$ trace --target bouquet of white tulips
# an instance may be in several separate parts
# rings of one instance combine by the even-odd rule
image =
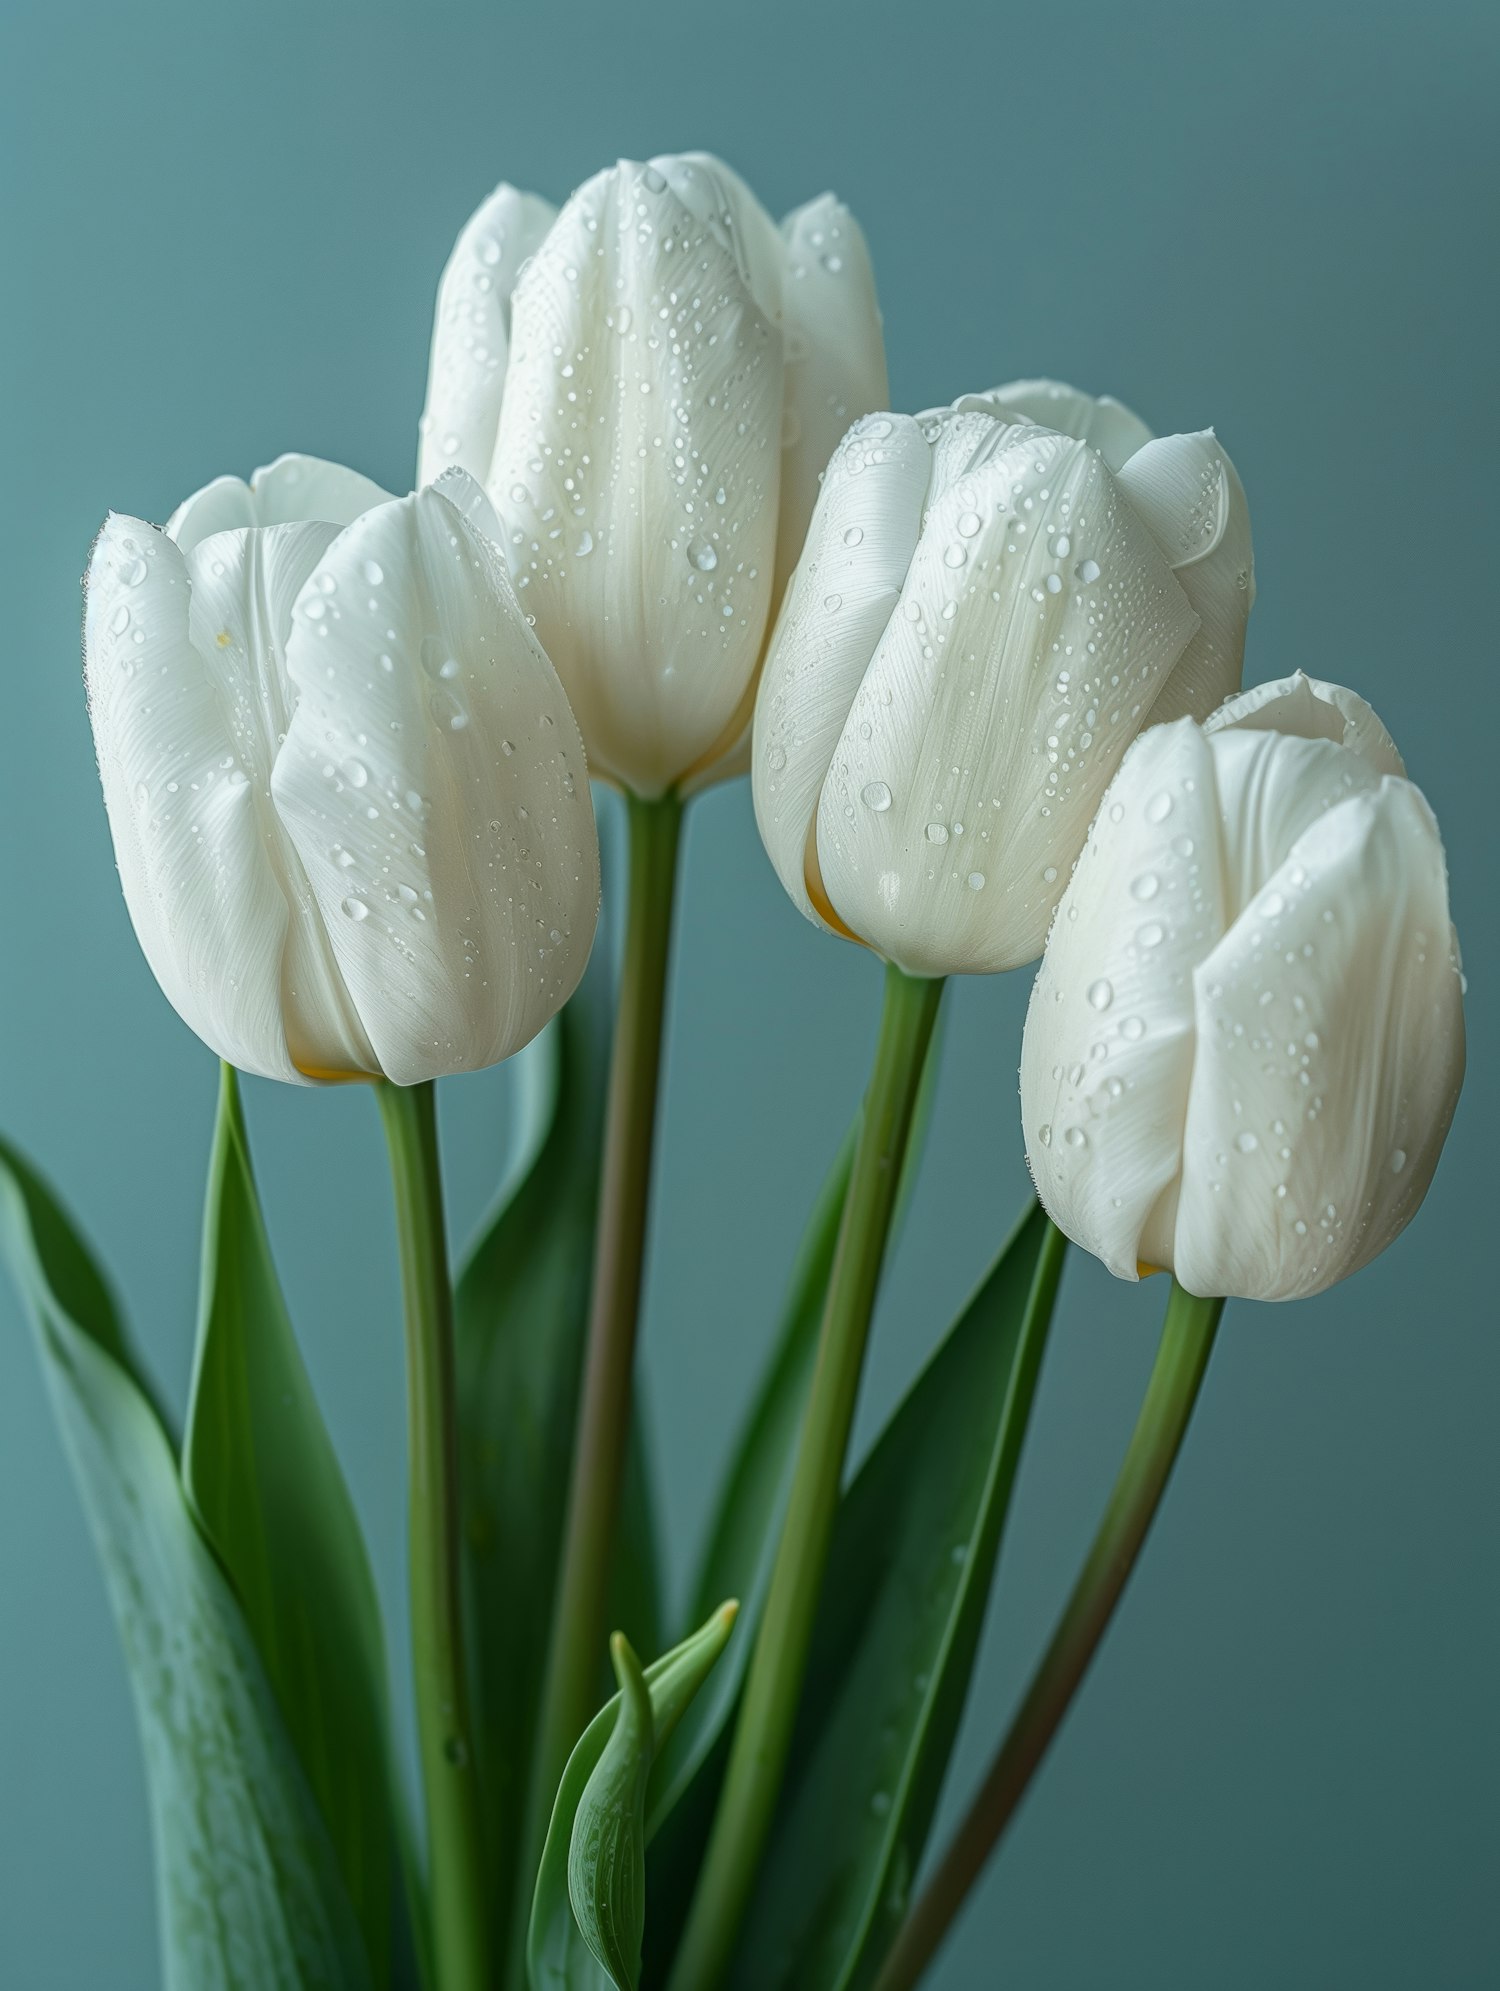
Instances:
[[[111,514],[87,567],[86,688],[116,861],[139,943],[166,997],[223,1063],[209,1157],[197,1350],[185,1430],[170,1428],[89,1249],[33,1166],[0,1143],[0,1244],[23,1293],[119,1622],[148,1764],[166,1981],[175,1991],[637,1991],[899,1991],[918,1983],[1044,1756],[1122,1592],[1181,1445],[1227,1297],[1297,1299],[1350,1274],[1396,1239],[1431,1183],[1463,1076],[1462,986],[1438,825],[1379,718],[1325,671],[1240,688],[1254,572],[1245,492],[1212,430],[1156,438],[1124,404],[1038,379],[971,394],[922,415],[891,412],[870,256],[855,219],[827,195],[776,223],[725,165],[699,154],[604,170],[560,209],[502,185],[465,227],[440,282],[416,492],[393,497],[353,470],[295,454],[192,495],[162,527]],[[767,855],[802,915],[884,963],[872,1075],[800,1243],[784,1239],[788,1298],[676,1621],[665,1618],[632,1393],[681,822],[695,793],[748,771]],[[384,1642],[360,1531],[283,1303],[251,1165],[238,1073],[307,1086],[369,1084],[389,1146],[407,1332],[410,1609],[420,1803],[397,1776]],[[994,1575],[1069,1239],[1126,1279],[1168,1274],[1160,1353],[1097,1540],[1021,1705],[950,1842],[928,1845]],[[1020,1058],[1020,1121],[1037,1193],[863,1460],[848,1445],[884,1255],[919,1149],[945,977],[1019,969],[1040,956]],[[449,1266],[433,1082],[524,1054],[516,1165],[469,1257]],[[593,781],[624,791],[628,889],[603,946]]]

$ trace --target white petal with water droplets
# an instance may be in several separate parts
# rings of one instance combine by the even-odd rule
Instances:
[[[1263,868],[1256,892],[1197,972],[1197,1052],[1185,1129],[1182,1184],[1171,1263],[1189,1291],[1277,1300],[1317,1293],[1382,1251],[1416,1212],[1432,1176],[1462,1081],[1464,1036],[1459,976],[1451,948],[1443,851],[1432,814],[1412,784],[1388,777],[1314,818],[1275,868]]]
[[[1111,787],[1060,906],[1032,992],[1022,1047],[1020,1090],[1026,1152],[1039,1192],[1054,1222],[1123,1278],[1136,1278],[1138,1263],[1167,1264],[1195,1045],[1194,969],[1224,929],[1220,839],[1211,752],[1196,726],[1185,722],[1148,731],[1133,745]]]
[[[751,770],[757,825],[783,886],[810,920],[825,924],[807,889],[809,842],[821,792],[855,695],[898,602],[920,531],[932,462],[931,450],[913,418],[876,416],[855,426],[830,463],[808,533],[805,557],[793,578],[767,654],[756,705]]]
[[[782,316],[785,356],[782,469],[774,600],[779,601],[800,555],[824,470],[842,438],[856,420],[887,405],[889,396],[884,347],[872,265],[862,229],[847,208],[829,193],[786,216],[782,224],[787,264]]]
[[[1035,958],[1103,790],[1198,622],[1162,554],[1093,449],[1060,434],[1003,425],[982,412],[959,410],[934,430],[934,491],[901,599],[854,700],[819,804],[818,854],[829,899],[843,921],[887,957],[918,973],[994,972]]]
[[[1234,466],[1211,431],[1153,439],[1132,456],[1120,473],[1120,485],[1157,538],[1200,620],[1200,627],[1159,696],[1151,714],[1153,724],[1187,715],[1202,720],[1240,685],[1246,623],[1256,592],[1248,506]]]
[[[706,221],[681,201],[661,169],[624,164],[596,177],[572,197],[516,288],[513,305],[511,361],[489,491],[506,528],[506,550],[521,598],[572,699],[595,772],[646,795],[661,792],[720,743],[731,744],[761,651],[771,596],[780,454],[782,342],[743,274],[744,229],[726,247],[722,215]]]
[[[342,527],[371,507],[388,500],[390,494],[358,472],[328,460],[288,452],[253,473],[248,482],[232,476],[220,477],[187,499],[174,511],[164,531],[186,551],[213,533],[232,529],[318,521]]]
[[[1391,736],[1373,709],[1349,688],[1298,673],[1254,686],[1227,701],[1205,721],[1205,730],[1211,735],[1228,729],[1267,730],[1310,739],[1327,739],[1355,751],[1378,773],[1403,776],[1406,768]]]
[[[1047,379],[1030,379],[1011,382],[983,393],[964,397],[958,406],[982,405],[1010,419],[1032,423],[1084,441],[1099,452],[1111,470],[1116,472],[1152,438],[1152,431],[1131,409],[1112,397],[1091,395],[1063,383]]]
[[[141,521],[113,514],[96,541],[86,583],[85,668],[101,780],[124,893],[139,942],[162,989],[184,1020],[221,1056],[246,1070],[290,1081],[297,1079],[281,1021],[280,968],[289,912],[260,832],[261,799],[240,760],[226,702],[190,636],[190,581],[187,561],[176,544]]]
[[[521,266],[540,246],[557,213],[551,203],[503,182],[476,211],[460,234],[440,278],[419,451],[419,483],[430,482],[448,467],[459,466],[481,481],[488,476],[492,462],[509,357],[511,300]]]
[[[367,514],[334,543],[296,603],[287,661],[300,698],[273,780],[274,796],[317,897],[342,974],[384,1071],[399,1084],[490,1064],[526,1042],[570,995],[586,963],[598,912],[598,854],[582,745],[560,685],[520,611],[498,552],[434,486]]]

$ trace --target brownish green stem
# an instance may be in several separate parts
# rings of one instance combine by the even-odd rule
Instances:
[[[1018,1713],[962,1823],[904,1923],[875,1983],[874,1991],[911,1991],[936,1955],[966,1897],[1001,1838],[1073,1699],[1115,1610],[1165,1490],[1199,1392],[1225,1301],[1195,1298],[1174,1282],[1156,1359],[1139,1418],[1100,1529],[1066,1609]]]

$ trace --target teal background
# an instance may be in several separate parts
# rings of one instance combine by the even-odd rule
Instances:
[[[1500,1359],[1492,1294],[1495,1184],[1496,119],[1500,18],[1492,4],[915,4],[610,5],[4,4],[0,16],[4,436],[0,733],[0,1123],[41,1161],[100,1244],[168,1396],[185,1394],[214,1062],[165,1005],[134,945],[112,869],[78,675],[78,575],[106,507],[159,519],[207,478],[297,448],[346,460],[398,490],[410,481],[436,275],[457,228],[502,175],[557,196],[614,155],[707,145],[736,163],[777,213],[833,184],[866,225],[884,298],[894,405],[911,409],[1032,371],[1119,393],[1161,430],[1217,425],[1250,492],[1260,584],[1246,675],[1305,669],[1355,683],[1385,716],[1443,820],[1470,980],[1470,1080],[1428,1208],[1378,1266],[1295,1311],[1233,1305],[1169,1502],[1095,1673],[932,1982],[959,1987],[1462,1987],[1497,1983]],[[680,1568],[760,1358],[805,1206],[857,1098],[877,1016],[876,964],[801,922],[769,871],[742,784],[695,807],[688,842],[644,1356],[662,1505]],[[154,1910],[141,1769],[111,1623],[23,1324],[0,1286],[0,1981],[21,1991],[149,1991],[155,1980]],[[367,1097],[250,1085],[251,1128],[294,1315],[368,1527],[391,1623],[401,1614],[402,1425],[394,1269],[376,1121]],[[1121,1287],[1074,1255],[955,1775],[974,1780],[1077,1565],[1132,1420],[1165,1292]],[[930,1161],[882,1302],[861,1425],[866,1434],[981,1268],[1026,1192],[1014,1081],[1027,975],[955,986]],[[498,1072],[443,1088],[456,1233],[474,1223],[504,1153],[506,1081]]]

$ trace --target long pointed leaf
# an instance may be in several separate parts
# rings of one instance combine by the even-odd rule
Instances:
[[[19,1156],[0,1142],[0,1247],[20,1287],[116,1613],[142,1735],[156,1854],[165,1986],[175,1991],[369,1991],[371,1980],[361,1935],[323,1822],[292,1747],[253,1640],[227,1579],[192,1518],[165,1431],[139,1376],[104,1280],[52,1195]]]
[[[364,1935],[376,1984],[390,1978],[397,1838],[387,1746],[388,1711],[383,1634],[365,1547],[346,1485],[311,1388],[275,1271],[246,1144],[237,1075],[225,1065],[209,1175],[198,1344],[183,1458],[183,1480],[199,1523],[232,1581],[301,1763],[319,1805]]]
[[[899,1922],[930,1824],[961,1715],[1055,1298],[1066,1242],[1034,1205],[884,1431],[841,1503],[783,1798],[730,1980],[736,1991],[850,1991],[869,1982]]]

